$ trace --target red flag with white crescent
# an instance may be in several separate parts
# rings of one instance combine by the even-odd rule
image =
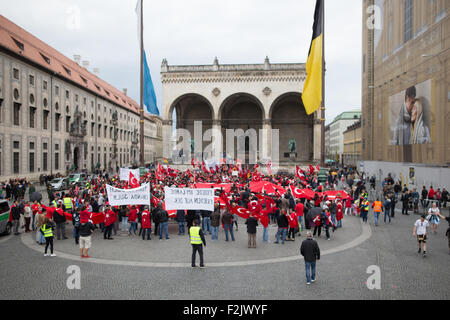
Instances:
[[[244,219],[248,219],[250,217],[250,213],[251,213],[248,209],[238,206],[236,206],[231,209],[231,210],[233,214],[235,214]]]
[[[304,179],[304,174],[300,167],[298,166],[296,166],[296,176],[301,179]]]
[[[140,187],[140,184],[136,177],[135,177],[131,171],[130,170],[129,177],[129,184],[131,188],[135,188]]]

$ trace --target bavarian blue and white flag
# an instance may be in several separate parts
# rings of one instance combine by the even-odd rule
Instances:
[[[148,65],[146,56],[145,49],[143,49],[143,64],[144,64],[143,68],[144,72],[143,73],[143,103],[148,113],[160,116],[159,115],[159,110],[157,104],[156,96],[151,76],[150,70]],[[141,0],[138,0],[135,11],[136,11],[138,23],[138,38],[139,46],[140,48],[140,44],[141,34],[140,36],[141,28],[141,12],[142,8],[141,4]]]

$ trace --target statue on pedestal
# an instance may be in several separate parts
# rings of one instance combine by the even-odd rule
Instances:
[[[294,138],[291,138],[289,141],[289,148],[290,152],[295,152],[296,150],[296,142]]]

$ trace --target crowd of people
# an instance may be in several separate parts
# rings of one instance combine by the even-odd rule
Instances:
[[[395,217],[395,204],[400,194],[402,199],[406,199],[411,192],[405,188],[398,191],[398,183],[393,184],[390,175],[383,183],[384,199],[378,199],[370,203],[364,177],[353,168],[330,169],[324,182],[319,184],[319,168],[310,167],[299,176],[295,174],[284,173],[273,175],[264,175],[258,172],[258,165],[245,169],[231,167],[227,165],[217,166],[213,169],[206,169],[204,165],[183,171],[176,170],[166,166],[158,165],[156,169],[150,171],[140,178],[140,183],[151,183],[151,206],[110,206],[107,196],[106,185],[122,189],[131,189],[129,181],[120,181],[117,176],[100,175],[90,178],[84,186],[74,185],[64,192],[56,193],[51,191],[50,204],[26,201],[21,197],[14,198],[12,192],[7,194],[14,200],[11,210],[10,220],[14,226],[14,233],[19,234],[20,215],[24,217],[23,227],[26,233],[36,229],[36,241],[41,244],[45,244],[45,256],[49,247],[53,255],[53,238],[60,240],[68,239],[65,227],[70,220],[73,225],[73,237],[76,244],[80,245],[80,256],[84,258],[89,257],[87,251],[91,245],[91,235],[94,230],[101,230],[104,240],[111,240],[119,232],[125,232],[130,236],[139,236],[144,240],[151,240],[153,235],[161,240],[169,239],[168,224],[172,220],[178,224],[178,235],[188,234],[191,227],[197,222],[203,233],[211,235],[211,241],[218,241],[220,227],[225,231],[225,241],[235,241],[234,231],[238,231],[238,216],[244,217],[247,230],[249,248],[256,248],[256,234],[258,225],[262,227],[262,242],[269,243],[269,225],[277,228],[273,243],[277,244],[295,240],[304,230],[311,230],[313,236],[321,237],[323,231],[327,240],[331,240],[332,233],[343,227],[344,216],[360,216],[364,223],[368,222],[370,209],[373,208],[373,218],[376,226],[380,225],[380,215],[384,212],[384,223],[391,223],[391,219]],[[207,183],[216,184],[216,201],[214,211],[196,210],[180,210],[172,212],[165,210],[164,201],[164,187],[195,188],[198,183]],[[433,202],[427,218],[432,225],[432,231],[436,232],[440,217],[438,209],[440,205],[446,206],[448,194],[444,188],[437,199],[436,192],[430,197],[431,186],[425,201],[438,200]],[[281,188],[269,193],[265,190],[253,191],[252,184],[259,181],[265,181]],[[14,181],[8,190],[19,190],[30,184],[25,181]],[[241,216],[235,208],[243,208],[247,216]],[[333,196],[325,194],[327,190],[338,190]],[[299,195],[293,189],[310,191]],[[408,207],[401,213],[408,214]],[[238,171],[238,176],[231,173]],[[217,187],[227,185],[228,188]]]

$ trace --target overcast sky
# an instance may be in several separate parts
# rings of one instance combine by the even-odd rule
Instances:
[[[270,1],[242,0],[144,0],[144,42],[160,109],[162,105],[162,93],[160,78],[161,59],[166,58],[169,65],[212,64],[214,57],[218,57],[219,63],[228,64],[263,63],[266,54],[272,63],[305,63],[311,40],[315,0],[274,0]],[[128,87],[128,95],[139,102],[139,52],[137,36],[137,22],[135,12],[136,0],[0,0],[0,13],[71,59],[74,54],[80,54],[82,59],[90,62],[90,71],[94,67],[100,68],[100,77],[120,90]],[[341,112],[361,108],[361,38],[362,0],[333,0],[326,1],[325,42],[327,68],[326,83],[326,118],[328,123]]]

